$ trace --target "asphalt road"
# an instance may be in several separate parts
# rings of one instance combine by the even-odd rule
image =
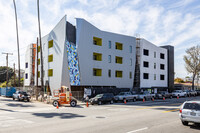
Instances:
[[[200,128],[193,124],[191,124],[188,126],[183,126],[180,121],[178,115],[180,106],[183,102],[187,100],[198,99],[200,100],[200,96],[197,97],[174,99],[159,100],[142,102],[143,101],[134,102],[120,103],[101,105],[100,106],[96,105],[87,107],[84,105],[78,106],[74,108],[68,106],[64,106],[57,109],[51,105],[49,105],[37,102],[24,102],[14,101],[10,98],[0,97],[0,133],[55,133],[97,133],[101,132],[106,133],[171,133],[200,133]]]

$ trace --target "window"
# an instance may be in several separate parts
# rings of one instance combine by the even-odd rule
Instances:
[[[102,46],[102,39],[101,38],[93,37],[93,44],[95,45]]]
[[[149,74],[147,73],[143,73],[143,79],[149,79]]]
[[[165,55],[162,53],[160,53],[160,58],[163,59],[165,58]]]
[[[48,75],[49,77],[53,76],[53,69],[49,69],[48,71]]]
[[[52,40],[48,42],[48,48],[54,47],[53,46],[53,40]]]
[[[132,59],[130,57],[130,66],[132,66]]]
[[[108,77],[111,77],[111,70],[109,68],[108,73]]]
[[[164,67],[164,64],[160,64],[160,69],[162,70],[166,69]]]
[[[52,54],[48,56],[48,62],[53,62],[53,54]]]
[[[115,47],[117,50],[123,50],[123,44],[118,42],[116,42]]]
[[[156,52],[154,52],[154,58],[156,58]]]
[[[123,72],[121,71],[117,71],[119,70],[115,71],[115,77],[122,78],[123,76]]]
[[[25,68],[28,68],[28,62],[25,63]]]
[[[143,55],[144,55],[148,56],[149,54],[149,50],[145,49],[143,49]]]
[[[38,52],[40,52],[40,46],[38,46]]]
[[[129,46],[129,52],[132,53],[132,46]]]
[[[111,63],[111,55],[108,55],[108,62]]]
[[[129,72],[129,78],[132,79],[132,72]]]
[[[40,76],[40,71],[38,71],[38,79]]]
[[[38,65],[40,65],[40,59],[38,59]]]
[[[102,69],[93,68],[93,76],[102,76]]]
[[[143,67],[149,67],[149,62],[144,61],[143,63]]]
[[[160,80],[164,80],[165,78],[165,76],[164,75],[160,75]]]
[[[110,40],[109,43],[109,49],[111,49],[112,44]]]
[[[156,80],[156,74],[154,74],[154,80]]]
[[[25,76],[26,79],[28,79],[28,73],[26,73]]]
[[[156,63],[154,63],[154,69],[156,69]]]
[[[93,53],[93,60],[100,61],[102,61],[102,54],[100,53]]]
[[[121,57],[115,56],[115,63],[122,64],[123,62],[123,58]]]

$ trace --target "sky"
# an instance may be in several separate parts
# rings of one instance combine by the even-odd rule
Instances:
[[[191,74],[186,72],[185,65],[183,58],[186,49],[200,44],[200,0],[127,0],[40,0],[40,8],[41,30],[42,37],[48,34],[61,19],[65,15],[67,15],[67,20],[71,23],[75,25],[75,18],[83,18],[101,30],[132,36],[138,35],[158,46],[167,45],[172,45],[175,49],[175,77],[183,78]],[[0,67],[6,65],[6,55],[1,53],[4,52],[14,53],[9,56],[9,66],[13,67],[14,62],[18,67],[17,58],[17,44],[15,18],[13,0],[0,0]],[[21,68],[25,69],[25,56],[26,48],[30,43],[35,43],[38,36],[37,2],[37,0],[16,0],[19,31],[19,36]]]

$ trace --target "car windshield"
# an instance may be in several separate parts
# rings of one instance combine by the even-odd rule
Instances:
[[[176,91],[172,91],[176,93],[179,92],[181,92],[177,90]]]
[[[187,109],[196,110],[200,111],[200,104],[196,103],[185,103],[185,104],[183,108],[183,109]]]
[[[104,94],[99,94],[94,97],[98,98],[101,98],[103,95]]]
[[[119,95],[125,95],[125,93],[124,92],[120,92]]]

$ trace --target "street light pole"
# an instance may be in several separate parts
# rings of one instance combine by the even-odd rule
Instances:
[[[16,7],[15,0],[13,0],[15,12],[16,28],[17,40],[18,56],[18,70],[19,68],[18,75],[18,85],[20,88],[20,57],[19,46],[19,42],[18,29],[17,15]]]

